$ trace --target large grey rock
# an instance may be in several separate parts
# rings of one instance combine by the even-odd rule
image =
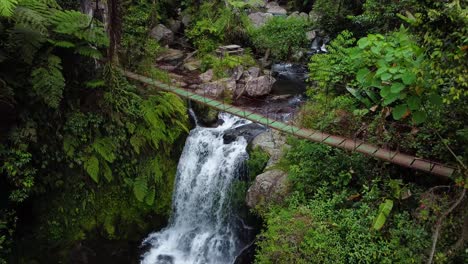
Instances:
[[[275,81],[274,77],[268,76],[260,76],[260,77],[248,79],[247,84],[246,82],[245,90],[249,96],[253,97],[257,97],[266,95],[270,93],[271,91],[272,86]]]
[[[182,26],[182,22],[180,20],[170,19],[167,24],[168,24],[168,28],[174,33],[180,32],[178,31],[180,30]]]
[[[199,69],[201,66],[201,62],[199,60],[195,59],[191,58],[193,59],[190,59],[183,64],[183,68],[189,71],[193,71]]]
[[[275,169],[273,170],[269,170],[257,176],[254,182],[250,187],[247,192],[246,199],[246,203],[250,208],[254,209],[258,209],[271,203],[277,204],[282,202],[289,192],[289,185],[287,177],[287,173],[280,170]]]
[[[214,73],[212,69],[210,69],[205,72],[199,75],[200,80],[202,80],[202,82],[209,82],[213,79]]]
[[[186,12],[185,11],[182,15],[181,21],[183,25],[187,28],[191,22],[192,20],[192,18],[190,14]]]
[[[236,140],[239,137],[244,137],[245,140],[250,143],[256,136],[266,131],[265,127],[259,124],[255,123],[251,123],[244,125],[225,131],[224,135],[223,136],[223,140],[225,144],[229,144]]]
[[[155,60],[159,61],[170,62],[177,62],[182,60],[185,56],[184,52],[180,50],[172,49],[167,49]]]
[[[285,9],[277,4],[276,2],[269,2],[266,7],[267,9],[267,13],[273,14],[276,15],[286,15],[287,13],[286,9]]]
[[[259,77],[260,73],[260,68],[256,67],[250,67],[248,70],[249,77],[250,75],[252,78],[256,78]]]
[[[259,148],[264,151],[268,153],[270,157],[269,161],[267,162],[266,169],[274,165],[279,161],[283,154],[285,150],[289,148],[290,146],[286,144],[286,139],[280,132],[273,130],[269,130],[265,132],[258,135],[252,140],[251,145],[252,149]]]
[[[230,78],[225,78],[219,80],[207,83],[204,83],[199,86],[200,88],[195,91],[199,94],[201,94],[206,95],[218,98],[219,97],[226,91],[230,91],[232,94],[236,88],[236,83],[234,79]]]
[[[308,41],[311,41],[316,38],[316,34],[317,35],[315,30],[310,31],[306,32],[306,37]]]
[[[274,16],[270,13],[255,12],[248,15],[249,19],[251,20],[252,24],[253,27],[258,28],[264,25],[268,20],[269,19],[273,17]]]
[[[159,24],[153,28],[150,33],[151,38],[152,37],[159,42],[164,45],[167,45],[172,43],[174,39],[174,34],[172,31],[162,24]]]

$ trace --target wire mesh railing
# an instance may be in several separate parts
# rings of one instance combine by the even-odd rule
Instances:
[[[427,160],[396,151],[373,145],[357,139],[352,139],[315,130],[303,128],[282,121],[271,117],[268,105],[266,116],[247,109],[243,107],[232,105],[228,99],[224,96],[221,100],[214,98],[208,94],[205,89],[197,92],[185,88],[177,87],[168,83],[164,83],[151,78],[128,71],[123,70],[123,74],[127,77],[156,87],[165,91],[174,93],[188,100],[192,100],[216,109],[225,112],[259,123],[273,129],[298,137],[340,148],[352,151],[357,152],[395,164],[402,166],[436,175],[448,177],[453,175],[456,169],[450,166]]]

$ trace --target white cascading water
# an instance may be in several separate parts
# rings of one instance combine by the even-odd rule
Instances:
[[[186,141],[178,166],[173,199],[173,213],[168,226],[159,232],[151,234],[143,242],[144,246],[149,244],[150,248],[142,257],[141,264],[232,264],[244,244],[237,234],[238,232],[230,206],[229,192],[232,182],[238,176],[241,166],[248,156],[246,152],[247,141],[241,137],[229,144],[224,144],[223,135],[226,130],[246,124],[251,122],[222,112],[219,117],[225,123],[215,128],[209,128],[197,126],[190,133]]]

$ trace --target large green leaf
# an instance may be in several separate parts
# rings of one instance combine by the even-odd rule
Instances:
[[[384,86],[380,91],[380,95],[385,98],[386,97],[390,94],[390,86]]]
[[[401,77],[404,84],[406,85],[410,85],[414,83],[416,79],[415,73],[414,75],[412,72],[407,71],[403,73],[402,77]]]
[[[391,93],[398,93],[402,91],[405,87],[405,85],[399,82],[394,82],[391,86]]]
[[[383,73],[380,77],[382,81],[387,81],[391,79],[392,78],[392,74],[391,74],[387,72]]]
[[[427,114],[423,111],[415,111],[412,116],[413,118],[413,120],[415,124],[419,124],[425,122],[427,118]]]
[[[393,200],[387,199],[379,206],[379,211],[377,216],[374,220],[373,227],[374,230],[381,230],[385,223],[393,207]]]
[[[418,110],[420,108],[421,104],[421,99],[417,96],[410,96],[407,100],[408,108],[409,106],[410,110]]]
[[[407,113],[408,109],[408,108],[406,104],[402,104],[398,105],[393,108],[392,115],[395,120],[399,120]]]
[[[359,70],[356,75],[356,79],[361,83],[364,83],[367,77],[370,73],[370,70],[366,68],[363,68]]]
[[[88,157],[84,162],[84,167],[87,172],[96,183],[100,182],[99,181],[99,161],[95,155]]]

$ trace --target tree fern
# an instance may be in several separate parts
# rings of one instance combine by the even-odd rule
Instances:
[[[16,24],[9,32],[9,43],[6,45],[10,48],[10,53],[15,53],[18,55],[18,59],[20,59],[26,63],[32,64],[37,51],[41,48],[43,44],[47,39],[41,32],[29,27],[24,24]]]
[[[54,26],[53,31],[56,33],[72,36],[80,40],[84,40],[88,43],[92,43],[98,46],[108,46],[108,39],[103,29],[102,25],[95,20],[93,20],[88,16],[77,11],[66,10],[68,11],[59,11],[55,12],[51,18],[52,23]],[[90,24],[93,22],[94,24]]]
[[[99,161],[97,157],[93,155],[94,156],[87,157],[84,162],[84,167],[87,172],[93,180],[97,183],[99,182]]]
[[[61,60],[58,56],[50,55],[47,59],[46,64],[35,68],[31,74],[31,81],[33,89],[38,96],[48,105],[53,108],[57,108],[62,98],[63,90],[65,86],[65,80],[62,74]]]
[[[18,3],[18,1],[16,0],[0,0],[0,17],[9,17],[12,15],[15,8]]]

